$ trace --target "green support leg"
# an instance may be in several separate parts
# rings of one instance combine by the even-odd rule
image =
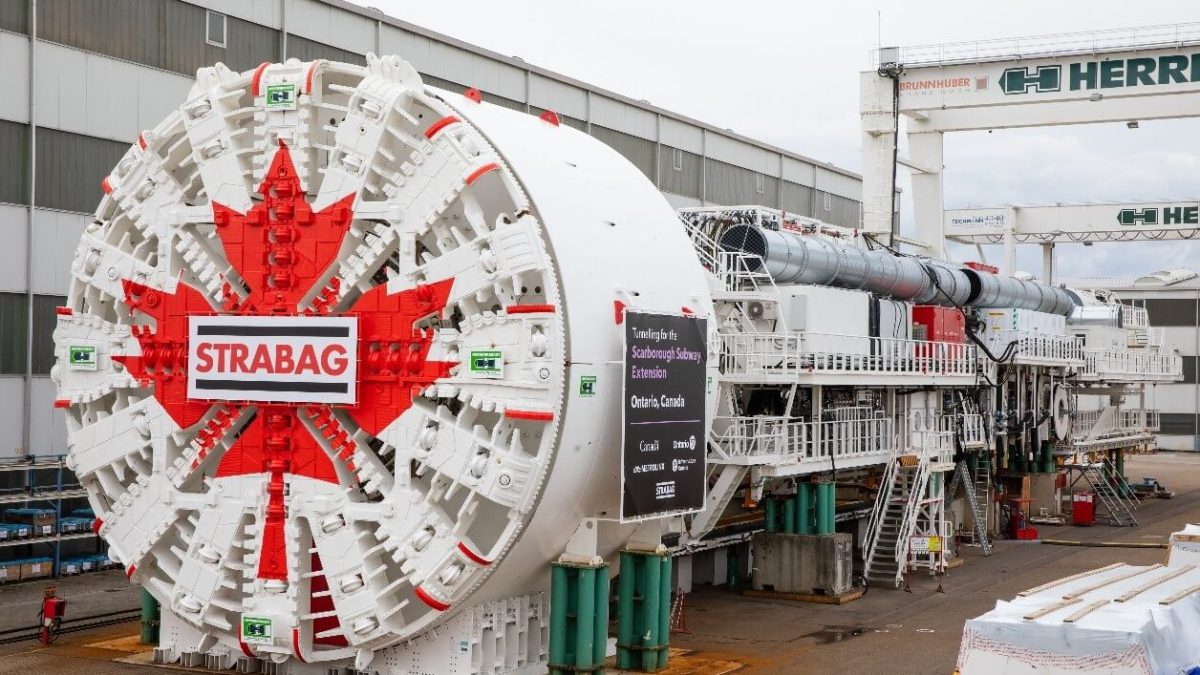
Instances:
[[[1118,448],[1115,452],[1115,471],[1117,476],[1124,478],[1125,476],[1125,466],[1124,449]],[[1129,491],[1120,479],[1118,482],[1119,488],[1126,497],[1130,496]]]
[[[817,496],[816,510],[817,530],[817,535],[829,535],[835,532],[835,506],[836,484],[831,482],[825,482],[816,484]]]
[[[657,559],[647,556],[644,561],[644,583],[641,624],[643,629],[644,640],[641,653],[641,668],[644,672],[657,670],[658,662],[657,652],[653,651],[658,645],[660,641],[659,628],[660,623],[659,619],[662,577],[662,566]]]
[[[621,553],[621,570],[618,578],[617,643],[617,667],[623,670],[658,671],[666,666],[668,658],[671,593],[671,558],[666,555],[626,551]]]
[[[570,587],[569,580],[569,567],[552,563],[551,595],[550,600],[550,629],[548,651],[549,672],[553,675],[557,675],[566,672],[558,666],[566,665],[567,661],[568,619]]]
[[[609,612],[609,569],[607,565],[603,565],[596,569],[595,577],[594,598],[595,615],[594,630],[592,663],[602,666],[597,672],[601,674],[604,672],[602,667],[606,660],[606,652],[608,636]]]
[[[797,530],[796,500],[790,497],[784,499],[783,508],[783,532],[789,534],[795,534]]]
[[[640,571],[636,562],[637,556],[629,552],[621,552],[620,557],[620,569],[618,579],[617,636],[617,657],[616,664],[618,669],[630,669],[634,667],[633,652],[631,648],[638,634],[636,625],[635,592],[637,577]]]
[[[549,674],[554,675],[570,675],[578,673],[603,674],[608,618],[608,565],[590,566],[552,563],[549,653]]]
[[[144,587],[141,592],[141,630],[140,643],[145,644],[157,644],[159,640],[159,629],[160,621],[159,602]]]
[[[799,483],[797,486],[796,501],[797,519],[798,525],[796,533],[807,535],[813,533],[813,484],[809,483]]]
[[[657,669],[666,668],[668,662],[669,650],[670,620],[673,583],[672,582],[672,558],[668,556],[662,556],[662,566],[660,592],[659,631],[658,630],[660,647],[657,651],[658,657]]]
[[[779,531],[778,513],[779,507],[777,498],[771,497],[767,497],[765,503],[765,528],[766,532],[773,533]]]

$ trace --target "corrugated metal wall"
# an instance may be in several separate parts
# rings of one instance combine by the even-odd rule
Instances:
[[[813,188],[801,185],[788,181],[782,181],[781,208],[786,212],[813,217]]]
[[[1168,413],[1164,412],[1160,414],[1160,433],[1167,435],[1197,435],[1197,416],[1192,413]]]
[[[705,162],[705,199],[713,203],[727,205],[744,205],[755,204],[773,206],[778,205],[779,191],[779,182],[777,178],[709,158]]]
[[[234,70],[247,70],[265,61],[275,61],[278,53],[278,31],[233,17],[226,17],[226,48],[206,44],[206,9],[174,0],[38,0],[38,38],[191,76],[199,68],[221,61]]]
[[[287,38],[287,57],[307,61],[322,59],[365,65],[365,55],[331,46],[312,40],[295,35],[289,34]]]
[[[22,375],[25,371],[27,319],[26,295],[17,293],[0,293],[0,375]]]
[[[648,177],[654,178],[654,154],[655,144],[651,141],[593,124],[591,130],[592,136],[613,148],[638,168]]]
[[[1150,323],[1155,327],[1178,326],[1196,326],[1198,317],[1197,300],[1189,298],[1151,298],[1144,301]]]
[[[46,128],[39,128],[37,132],[36,193],[37,205],[41,207],[87,213],[94,211],[102,196],[101,182],[129,148],[128,144]]]
[[[66,297],[62,296],[40,295],[35,295],[33,299],[33,329],[34,341],[32,345],[32,366],[34,375],[49,375],[55,359],[52,334],[57,322],[56,308],[66,304]]]
[[[5,160],[0,166],[0,202],[28,204],[28,187],[29,125],[0,120],[0,144]]]
[[[661,147],[658,178],[660,182],[659,186],[661,190],[672,193],[699,199],[702,195],[702,156],[666,145]]]
[[[0,0],[0,29],[25,34],[28,30],[28,0]]]

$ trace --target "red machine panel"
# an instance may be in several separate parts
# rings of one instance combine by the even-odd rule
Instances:
[[[931,305],[918,305],[913,307],[914,337],[923,333],[926,340],[931,341],[961,343],[966,341],[965,318],[962,312],[956,308]]]

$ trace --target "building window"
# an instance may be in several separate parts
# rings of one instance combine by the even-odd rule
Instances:
[[[27,296],[20,293],[0,293],[0,375],[23,375],[26,369],[27,325]]]
[[[683,172],[683,151],[672,147],[672,166],[674,171]]]
[[[765,192],[765,178],[763,174],[757,173],[755,175],[755,188],[757,193],[761,194]]]
[[[227,28],[227,18],[225,14],[209,10],[206,19],[206,44],[225,49],[226,46]]]
[[[830,193],[822,193],[822,203],[824,211],[828,212],[832,211],[832,199]]]

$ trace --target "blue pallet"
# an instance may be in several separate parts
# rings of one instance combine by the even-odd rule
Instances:
[[[0,541],[5,541],[28,538],[32,535],[32,526],[25,524],[8,524],[0,523]]]
[[[71,516],[74,517],[93,519],[95,518],[95,514],[93,508],[80,508],[72,511]]]
[[[71,533],[86,532],[91,530],[94,521],[93,519],[74,517],[64,517],[59,520],[59,533]]]

